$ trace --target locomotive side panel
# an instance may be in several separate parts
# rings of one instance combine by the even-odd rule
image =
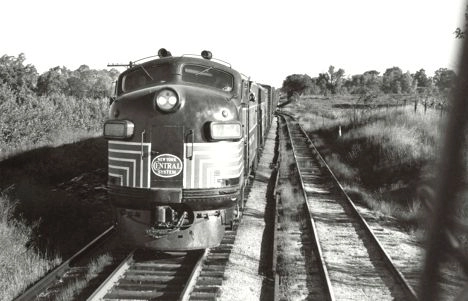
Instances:
[[[263,86],[259,85],[259,109],[260,107],[259,113],[260,123],[259,121],[260,129],[259,133],[260,137],[260,146],[263,147],[265,141],[267,125],[267,114],[268,116],[267,107],[267,91]]]
[[[257,100],[259,96],[259,89],[257,84],[251,82],[250,86],[249,105],[249,165],[254,171],[256,168],[257,154],[257,150],[259,146],[259,127],[260,129],[259,120],[260,120],[259,115],[259,106]]]

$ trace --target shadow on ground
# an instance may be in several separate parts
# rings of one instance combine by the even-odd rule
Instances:
[[[92,138],[75,143],[56,147],[44,147],[17,155],[0,162],[0,190],[12,200],[16,202],[15,217],[23,221],[28,225],[33,226],[33,233],[29,244],[45,254],[52,255],[59,255],[65,258],[75,252],[113,222],[105,188],[107,169],[107,142],[102,138]]]

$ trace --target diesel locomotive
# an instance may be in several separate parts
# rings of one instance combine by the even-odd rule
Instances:
[[[111,100],[109,119],[104,126],[104,135],[108,142],[108,189],[122,240],[131,245],[162,251],[202,249],[218,245],[223,237],[225,229],[231,226],[241,213],[244,203],[244,191],[252,171],[256,167],[258,156],[278,100],[277,93],[273,87],[256,83],[234,69],[226,62],[214,59],[210,51],[202,51],[201,56],[195,55],[172,56],[168,50],[161,49],[156,58],[148,58],[143,62],[129,64],[127,69],[119,75],[115,88],[115,95]]]

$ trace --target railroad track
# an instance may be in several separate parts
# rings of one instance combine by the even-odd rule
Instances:
[[[314,259],[310,260],[317,264],[322,281],[321,286],[325,296],[321,299],[336,300],[417,300],[416,295],[413,289],[395,266],[390,258],[354,205],[303,129],[291,116],[281,115],[282,122],[285,124],[295,160],[303,196],[306,201],[305,207],[311,233],[307,236],[313,240]],[[314,272],[309,272],[309,278],[313,278]],[[302,241],[306,246],[310,243]]]
[[[183,299],[188,292],[194,278],[196,277],[203,260],[205,259],[206,254],[205,250],[199,251],[170,253],[156,252],[141,250],[133,250],[87,300],[91,301],[100,300],[120,300],[124,299],[135,300],[178,300]]]
[[[111,227],[25,292],[15,300],[19,301],[38,300],[57,300],[68,288],[68,284],[83,279],[87,264],[98,254],[105,252],[112,254],[114,261],[98,279],[90,279],[75,293],[66,293],[66,299],[77,300],[216,300],[219,295],[224,278],[224,273],[236,236],[236,230],[226,230],[223,240],[218,247],[187,252],[155,252],[147,250],[127,250],[117,247],[110,242],[114,236],[115,228]]]
[[[209,249],[186,252],[175,252],[169,253],[140,250],[133,250],[98,288],[87,300],[90,301],[107,300],[216,300],[219,294],[224,277],[224,272],[235,239],[236,231],[226,231],[220,246]]]
[[[53,270],[32,286],[15,299],[15,301],[44,300],[53,300],[60,290],[61,287],[65,287],[68,283],[73,281],[78,278],[81,278],[86,265],[89,264],[93,257],[94,257],[109,250],[111,242],[114,236],[115,232],[114,226],[111,226],[80,250]]]

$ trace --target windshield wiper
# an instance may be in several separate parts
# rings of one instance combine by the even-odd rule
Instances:
[[[195,76],[197,76],[210,70],[214,68],[215,67],[209,67],[195,74]]]
[[[138,66],[144,71],[144,72],[147,77],[152,81],[154,81],[153,77],[149,74],[147,70],[141,65]]]

